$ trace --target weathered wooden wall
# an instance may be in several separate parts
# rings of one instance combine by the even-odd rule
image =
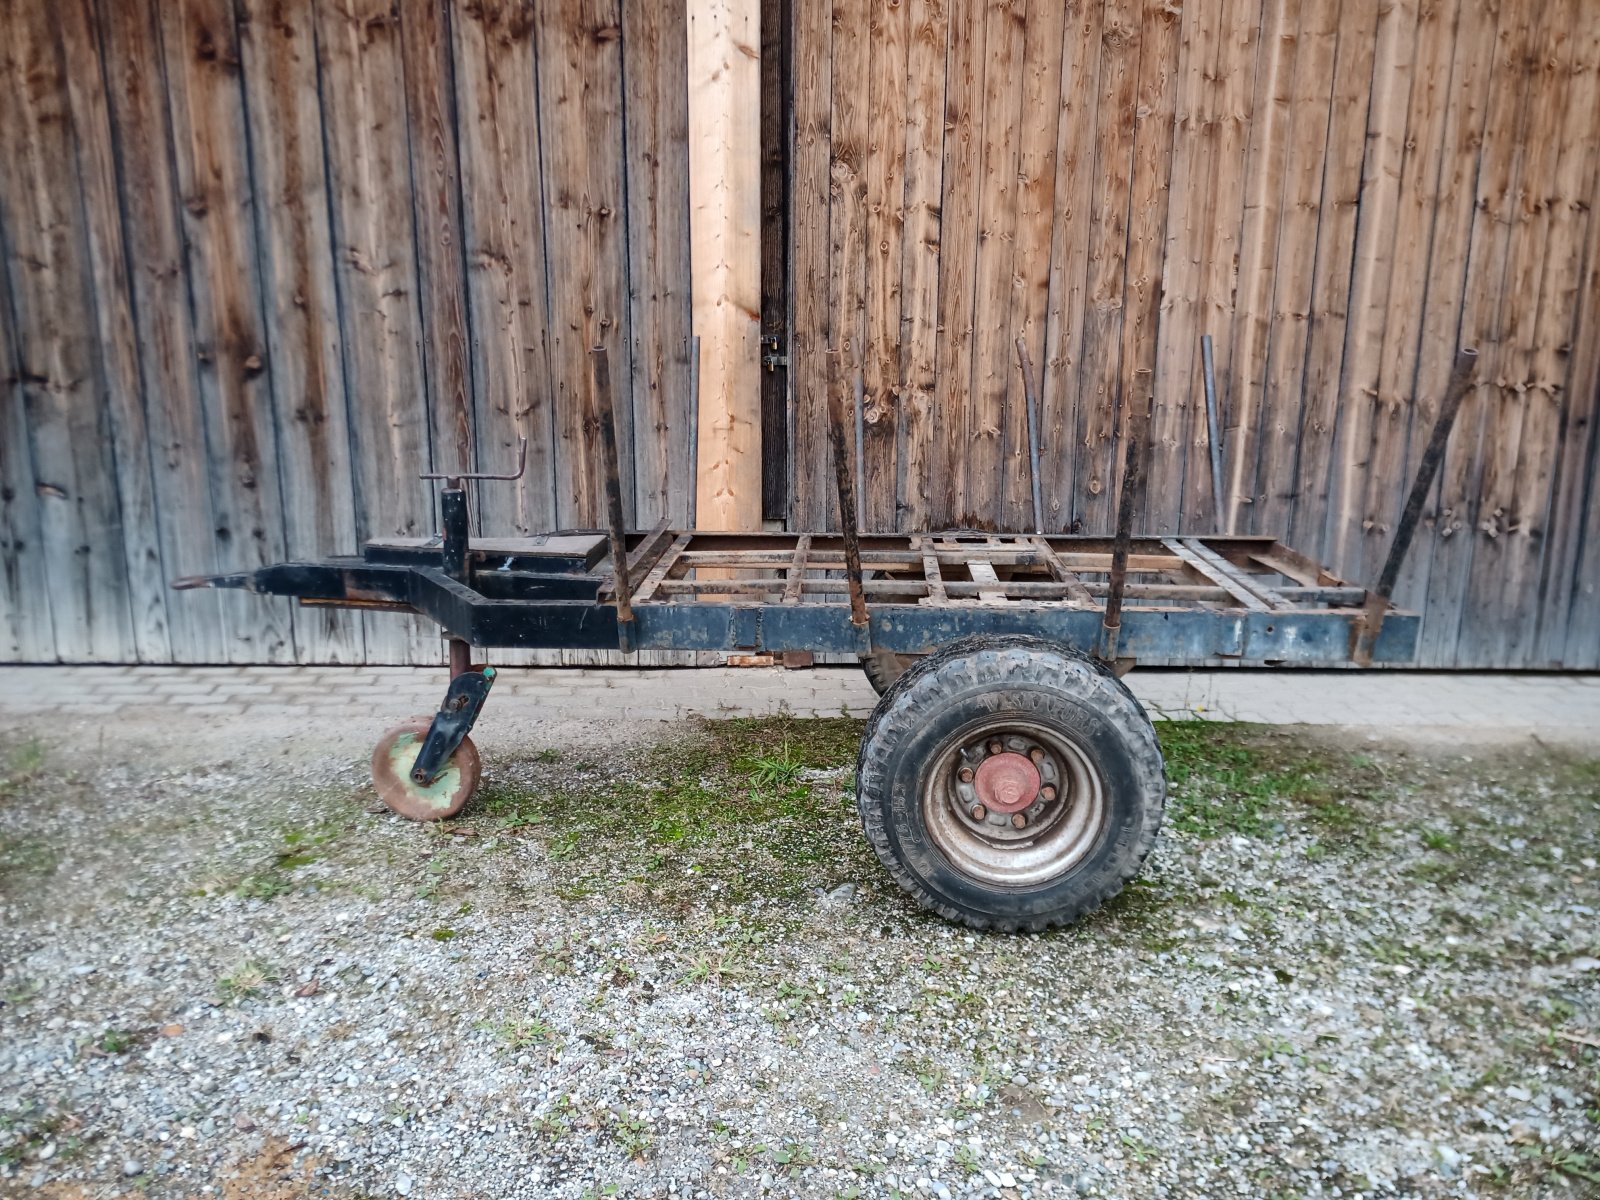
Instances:
[[[688,397],[689,271],[683,7],[644,0],[0,0],[0,660],[205,661],[440,661],[438,635],[385,613],[365,619],[216,593],[170,594],[166,581],[180,574],[241,568],[289,555],[352,552],[365,536],[432,533],[435,498],[416,474],[431,468],[509,469],[520,434],[529,439],[527,480],[481,486],[477,515],[496,532],[599,523],[589,347],[607,344],[619,379],[627,507],[641,525],[685,512],[693,428]]]
[[[1154,404],[1151,486],[1141,526],[1153,532],[1214,530],[1198,338],[1213,334],[1225,431],[1226,528],[1278,533],[1358,580],[1373,580],[1459,343],[1480,350],[1479,384],[1467,401],[1400,596],[1425,611],[1424,661],[1436,665],[1600,667],[1600,489],[1595,486],[1600,336],[1600,1],[1585,0],[792,0],[791,518],[805,528],[828,517],[825,346],[861,381],[868,523],[872,528],[1023,527],[1031,520],[1025,416],[1012,341],[1025,337],[1043,392],[1043,483],[1050,529],[1109,530],[1116,496],[1119,404]]]

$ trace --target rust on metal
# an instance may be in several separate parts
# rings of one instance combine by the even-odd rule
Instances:
[[[1136,404],[1130,404],[1126,423],[1122,485],[1109,576],[1109,586],[1100,639],[1095,649],[1096,656],[1106,663],[1116,663],[1124,592],[1126,584],[1135,508],[1142,497],[1148,434],[1153,407],[1153,396],[1141,412]]]
[[[1458,350],[1443,401],[1422,457],[1377,584],[1367,598],[1362,615],[1353,626],[1351,656],[1358,665],[1371,666],[1374,647],[1385,620],[1399,575],[1421,516],[1421,512],[1443,459],[1450,434],[1464,398],[1474,382],[1477,354],[1475,349],[1462,347]]]
[[[981,801],[991,810],[1005,814],[1019,813],[1034,803],[1040,793],[1041,773],[1028,756],[1010,751],[1005,751],[997,754],[993,753],[980,764],[975,773],[974,786]]]
[[[848,583],[852,623],[858,627],[869,627],[869,619],[863,584],[860,544],[856,516],[856,482],[846,441],[843,395],[838,379],[838,351],[830,349],[830,377],[829,436],[834,462],[845,567]]]
[[[630,585],[613,395],[607,350],[602,344],[593,347],[596,406],[599,419],[613,586],[619,629],[625,650],[631,648],[629,628],[633,622],[632,589]]]
[[[456,816],[475,791],[482,770],[478,752],[469,738],[464,738],[431,784],[419,784],[411,778],[411,771],[432,723],[432,717],[418,716],[401,723],[385,733],[374,750],[371,762],[373,782],[380,800],[391,810],[408,819],[420,821],[436,821]]]

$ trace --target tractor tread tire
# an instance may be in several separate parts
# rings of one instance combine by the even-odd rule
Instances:
[[[1163,761],[1151,720],[1126,685],[1101,662],[1062,643],[1027,635],[982,635],[955,640],[911,665],[882,697],[863,732],[857,766],[858,807],[867,840],[901,888],[923,907],[948,920],[979,930],[1035,932],[1070,924],[1105,903],[1139,872],[1159,833],[1166,795]],[[1105,781],[1107,804],[1106,832],[1093,852],[1049,887],[1055,894],[1049,898],[987,888],[943,866],[937,883],[909,865],[897,842],[893,817],[921,824],[922,775],[917,772],[912,814],[896,809],[893,784],[898,773],[919,769],[903,757],[913,740],[941,719],[960,720],[964,711],[977,712],[977,697],[1010,686],[1054,694],[1073,707],[1095,730],[1093,741],[1102,774],[1109,768],[1115,777]]]

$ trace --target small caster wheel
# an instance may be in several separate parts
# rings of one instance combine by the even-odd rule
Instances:
[[[416,716],[389,729],[378,742],[372,756],[372,779],[380,800],[390,809],[405,818],[420,821],[437,821],[456,816],[473,795],[479,783],[481,768],[480,756],[470,738],[464,738],[433,783],[425,786],[418,784],[409,776],[433,719],[428,716]]]

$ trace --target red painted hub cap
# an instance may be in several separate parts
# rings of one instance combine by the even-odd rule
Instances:
[[[980,800],[992,811],[1009,814],[1024,810],[1034,803],[1041,785],[1040,773],[1027,756],[1013,752],[1004,752],[987,757],[975,771],[974,786]]]

